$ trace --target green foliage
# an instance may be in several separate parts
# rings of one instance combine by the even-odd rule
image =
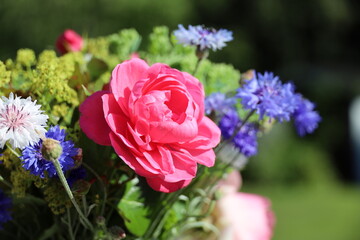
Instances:
[[[228,64],[216,64],[212,63],[207,74],[207,76],[205,82],[205,87],[206,85],[205,91],[207,95],[212,94],[210,93],[217,92],[228,93],[233,91],[239,87],[240,73],[238,70],[234,69],[234,67]]]
[[[148,217],[149,213],[149,210],[144,203],[144,198],[142,197],[142,193],[140,187],[138,186],[139,180],[136,178],[133,179],[126,184],[126,189],[124,194],[117,206],[120,215],[123,216],[126,226],[130,232],[137,236],[142,236],[146,231],[151,221]]]
[[[124,60],[129,58],[131,54],[137,51],[140,45],[141,41],[141,37],[135,29],[123,29],[125,30],[121,30],[118,34],[114,34],[109,36],[109,51],[119,57],[119,59]]]

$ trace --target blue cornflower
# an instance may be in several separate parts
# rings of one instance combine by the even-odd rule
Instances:
[[[219,49],[219,50],[226,46],[225,42],[233,40],[232,32],[224,29],[217,30],[210,28],[206,28],[202,26],[198,25],[199,26],[193,26],[189,25],[188,29],[185,29],[183,25],[178,25],[179,29],[174,31],[174,34],[180,44],[195,46],[197,46],[199,50],[203,51],[207,49],[211,49],[215,51]]]
[[[70,187],[72,187],[72,186],[76,181],[81,180],[86,178],[86,172],[85,168],[81,166],[75,169],[71,170],[67,178],[67,181]]]
[[[242,99],[242,103],[245,109],[255,110],[259,115],[261,120],[265,116],[276,119],[280,121],[289,121],[292,113],[295,111],[297,104],[297,96],[294,91],[294,85],[291,83],[282,84],[278,77],[272,73],[266,72],[263,74],[254,74],[254,77],[246,82],[242,87],[238,89],[238,92],[236,96]]]
[[[12,218],[9,211],[12,205],[12,203],[11,199],[6,196],[0,188],[0,229],[4,229],[3,228],[2,224],[12,219]]]
[[[257,154],[257,128],[253,124],[249,123],[245,123],[238,132],[232,140],[233,145],[238,148],[241,153],[247,157],[253,156],[253,155]],[[228,139],[232,137],[234,133],[242,123],[236,111],[235,110],[231,110],[226,113],[220,121],[219,126],[221,130],[224,139]]]
[[[309,100],[305,99],[299,97],[298,104],[296,109],[293,115],[294,123],[298,133],[301,137],[308,133],[312,133],[318,126],[318,124],[321,120],[321,118],[318,112],[314,111],[315,105],[311,102]]]
[[[216,115],[222,116],[229,110],[234,108],[234,107],[236,103],[236,99],[227,97],[225,94],[217,92],[218,93],[213,93],[206,97],[205,102],[205,113],[209,115],[213,111],[218,114]]]
[[[22,151],[22,155],[21,157],[24,168],[30,171],[30,173],[44,178],[47,171],[47,177],[52,177],[57,176],[55,167],[52,162],[44,158],[42,151],[42,144],[43,140],[41,139],[38,143],[27,147]],[[46,138],[57,140],[62,148],[62,152],[58,160],[64,172],[74,167],[75,166],[73,157],[77,154],[78,149],[74,147],[74,144],[71,140],[65,141],[66,135],[65,130],[60,128],[59,126],[52,126],[45,134]]]

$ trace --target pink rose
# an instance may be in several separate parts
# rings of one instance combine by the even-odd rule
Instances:
[[[275,221],[274,215],[270,209],[270,201],[263,197],[255,194],[236,192],[226,194],[226,195],[219,199],[216,205],[216,211],[218,219],[218,223],[221,227],[221,237],[218,239],[241,240],[267,240],[271,239],[273,231],[273,226]]]
[[[240,188],[242,183],[242,179],[240,174],[238,170],[234,170],[228,174],[225,179],[221,180],[218,184],[218,186],[217,186],[221,193],[225,194],[224,195],[237,192]]]
[[[62,35],[59,36],[56,42],[56,47],[58,51],[62,54],[69,52],[81,51],[81,50],[83,46],[83,38],[73,30],[68,29],[64,31]]]
[[[196,175],[197,163],[210,167],[214,165],[215,157],[213,149],[220,141],[220,131],[216,124],[204,115],[204,92],[202,84],[190,74],[173,69],[166,65],[158,63],[149,67],[145,61],[134,58],[116,66],[112,73],[109,91],[99,91],[88,97],[80,107],[80,126],[87,136],[98,144],[112,146],[125,163],[139,175],[145,177],[149,185],[155,190],[165,192],[173,192],[188,185]]]

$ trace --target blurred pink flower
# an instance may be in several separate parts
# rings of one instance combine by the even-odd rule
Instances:
[[[140,56],[138,52],[134,52],[130,54],[130,59],[136,58],[140,58]]]
[[[214,165],[215,157],[213,149],[220,141],[220,131],[216,124],[204,115],[204,92],[203,87],[199,80],[187,73],[179,71],[161,63],[154,64],[150,68],[146,62],[138,58],[134,58],[116,66],[112,73],[109,90],[99,91],[88,97],[80,107],[80,126],[87,136],[98,144],[113,146],[116,152],[123,160],[129,166],[139,175],[145,177],[149,185],[155,190],[165,192],[173,192],[188,185],[196,175],[197,163],[210,167]]]
[[[237,192],[240,189],[242,182],[241,176],[238,170],[233,170],[232,172],[227,175],[225,179],[221,180],[218,185],[219,190],[225,195],[228,194]]]
[[[56,47],[58,51],[62,54],[64,54],[68,52],[72,52],[81,51],[83,46],[83,38],[78,34],[74,31],[70,29],[67,29],[59,36],[56,42]]]
[[[217,203],[216,209],[217,217],[217,225],[219,225],[221,230],[221,235],[219,239],[225,240],[267,240],[271,239],[273,231],[273,227],[275,220],[273,212],[270,209],[270,201],[264,197],[254,194],[235,192],[224,195]]]

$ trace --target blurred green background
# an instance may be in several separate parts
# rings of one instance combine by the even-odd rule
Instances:
[[[355,169],[360,159],[354,156],[355,149],[349,126],[349,107],[354,98],[360,94],[360,36],[359,31],[360,27],[359,0],[304,0],[300,1],[272,0],[241,1],[235,0],[173,0],[169,1],[161,0],[30,0],[0,0],[0,60],[15,57],[18,48],[31,48],[38,52],[46,48],[52,49],[58,35],[68,28],[73,29],[82,34],[93,37],[110,34],[124,28],[135,28],[144,38],[145,44],[147,34],[151,32],[153,26],[166,25],[172,30],[176,29],[178,24],[193,25],[201,24],[218,28],[225,28],[233,31],[235,40],[222,50],[209,55],[213,61],[231,63],[242,72],[252,68],[261,72],[269,70],[280,76],[283,81],[293,81],[300,92],[316,103],[323,120],[315,134],[302,138],[297,137],[291,125],[287,124],[276,127],[260,141],[259,155],[251,160],[247,168],[243,173],[244,182],[243,191],[258,193],[266,196],[272,200],[277,219],[274,240],[310,240],[314,239],[341,240],[360,240],[360,172]]]

